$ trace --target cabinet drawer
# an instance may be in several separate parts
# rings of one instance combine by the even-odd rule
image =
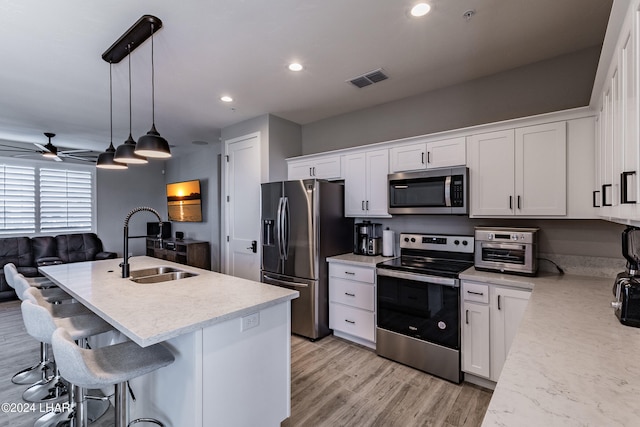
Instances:
[[[347,264],[333,263],[329,263],[329,269],[330,277],[334,277],[374,284],[375,282],[375,268],[361,267]]]
[[[330,328],[336,330],[374,342],[375,340],[375,318],[373,312],[363,310],[346,306],[336,303],[329,303],[329,324]]]
[[[468,301],[472,301],[484,303],[488,303],[489,299],[489,289],[488,285],[484,284],[469,282],[463,282],[462,284],[463,300]]]
[[[336,302],[357,308],[372,311],[374,311],[375,305],[375,297],[374,288],[371,284],[353,281],[332,277],[329,281],[329,297],[331,302]]]

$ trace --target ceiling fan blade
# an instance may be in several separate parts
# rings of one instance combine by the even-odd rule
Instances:
[[[87,162],[94,163],[97,161],[97,157],[96,156],[88,157],[82,157],[70,155],[69,155],[64,156],[64,157],[76,160],[81,161]]]
[[[20,147],[13,146],[4,144],[0,144],[0,147],[8,148],[10,150],[2,150],[5,151],[21,151],[28,152],[37,153],[38,151],[31,149]]]
[[[72,150],[60,150],[58,151],[58,155],[62,154],[63,155],[79,153],[90,153],[91,151],[92,150],[84,149],[74,149]]]
[[[41,150],[47,152],[51,151],[49,150],[43,145],[39,143],[32,143]]]

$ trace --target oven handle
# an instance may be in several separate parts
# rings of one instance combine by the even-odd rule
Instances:
[[[481,244],[481,248],[483,249],[487,248],[492,249],[498,249],[517,250],[521,250],[526,249],[526,244],[508,243],[488,243],[482,242]]]
[[[455,288],[459,288],[460,284],[458,279],[417,274],[387,269],[376,268],[377,276],[382,276],[402,279],[420,282],[436,284]]]

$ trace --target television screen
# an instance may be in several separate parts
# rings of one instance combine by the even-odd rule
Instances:
[[[200,180],[192,180],[190,181],[180,182],[167,184],[167,193],[168,215],[169,221],[186,222],[202,222],[202,216],[200,185]]]

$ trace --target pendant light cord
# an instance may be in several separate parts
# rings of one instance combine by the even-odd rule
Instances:
[[[113,146],[113,106],[112,75],[112,63],[111,61],[109,62],[110,66],[109,70],[110,72],[110,144],[112,148]]]
[[[128,52],[128,61],[129,83],[129,102],[130,106],[129,110],[130,128],[130,137],[132,137],[132,93],[131,72],[131,46],[129,45],[127,46]]]
[[[155,129],[155,87],[154,81],[155,83],[154,62],[154,26],[151,22],[151,47],[152,51],[151,54],[152,76],[152,124]]]

